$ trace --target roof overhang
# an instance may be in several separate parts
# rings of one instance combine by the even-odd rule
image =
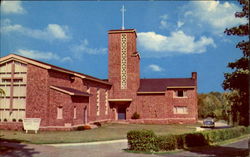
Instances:
[[[50,86],[50,88],[63,93],[67,94],[71,96],[80,96],[87,97],[92,96],[90,94],[83,92],[79,93],[75,93],[65,89],[58,87],[54,86]]]
[[[169,86],[165,88],[169,89],[186,89],[195,88],[197,86]]]
[[[137,94],[165,94],[165,91],[146,91],[144,92],[137,92]]]
[[[11,61],[15,61],[20,62],[24,64],[31,64],[48,70],[52,70],[68,74],[84,79],[85,79],[100,83],[107,85],[112,85],[111,83],[106,81],[100,80],[96,78],[88,77],[90,76],[85,76],[84,74],[78,73],[68,70],[61,68],[59,68],[41,63],[31,59],[28,59],[28,58],[13,54],[10,54],[10,55],[3,57],[0,58],[0,64],[2,64]]]
[[[131,99],[108,99],[109,102],[131,102],[133,100]]]
[[[116,33],[136,33],[136,30],[134,29],[123,29],[125,30],[119,29],[121,30],[112,30],[108,31],[109,34]]]
[[[29,60],[29,59],[18,56],[19,55],[10,54],[10,55],[0,58],[0,64],[7,63],[5,62],[14,61],[12,60],[19,62],[24,63],[22,64],[27,64],[27,63],[31,64],[47,69],[51,69],[51,66],[46,65],[38,62],[32,61],[34,60]]]

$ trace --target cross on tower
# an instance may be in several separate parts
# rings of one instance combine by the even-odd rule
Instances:
[[[122,30],[124,30],[124,14],[126,10],[124,7],[124,4],[120,10],[122,13]]]

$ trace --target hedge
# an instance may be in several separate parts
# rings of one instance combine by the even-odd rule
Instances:
[[[155,142],[157,137],[153,131],[151,130],[132,130],[127,133],[128,143],[129,147],[131,150],[140,151],[157,151]]]
[[[223,129],[211,130],[198,132],[188,133],[177,135],[156,136],[154,132],[151,130],[133,130],[128,132],[127,135],[128,142],[129,148],[130,150],[141,151],[151,152],[154,151],[166,151],[170,150],[181,149],[191,147],[202,146],[209,145],[214,143],[223,141],[229,139],[238,137],[244,134],[249,134],[250,132],[250,127],[247,128],[242,126],[238,126],[238,127]]]

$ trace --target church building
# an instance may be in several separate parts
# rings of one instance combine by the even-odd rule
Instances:
[[[23,118],[41,118],[40,128],[46,130],[52,129],[70,130],[77,126],[99,122],[110,122],[123,121],[131,123],[164,124],[171,124],[176,123],[180,124],[187,123],[195,123],[198,117],[197,104],[197,72],[192,72],[189,78],[174,78],[140,79],[140,56],[136,46],[136,39],[137,37],[135,29],[122,29],[120,30],[110,30],[108,33],[108,79],[101,79],[52,65],[26,57],[13,54],[0,58],[0,88],[4,90],[6,94],[0,97],[0,129],[21,129]]]

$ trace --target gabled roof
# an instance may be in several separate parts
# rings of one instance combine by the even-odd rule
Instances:
[[[194,88],[196,85],[195,80],[191,78],[163,78],[159,79],[140,79],[140,86],[138,90],[138,92],[163,92],[167,90],[167,88]]]
[[[101,83],[108,85],[112,85],[112,84],[108,82],[91,76],[84,74],[76,72],[66,69],[56,66],[43,62],[26,57],[14,54],[11,54],[0,58],[0,64],[7,62],[11,60],[15,60],[22,63],[28,63],[34,65],[35,65],[42,68],[46,69],[50,70],[49,69],[62,72],[65,73],[73,75],[81,78],[84,79],[90,80]]]
[[[68,94],[72,96],[83,96],[88,97],[92,95],[86,92],[83,92],[79,90],[67,87],[57,86],[51,86],[49,87],[55,90],[59,91],[63,93]]]

